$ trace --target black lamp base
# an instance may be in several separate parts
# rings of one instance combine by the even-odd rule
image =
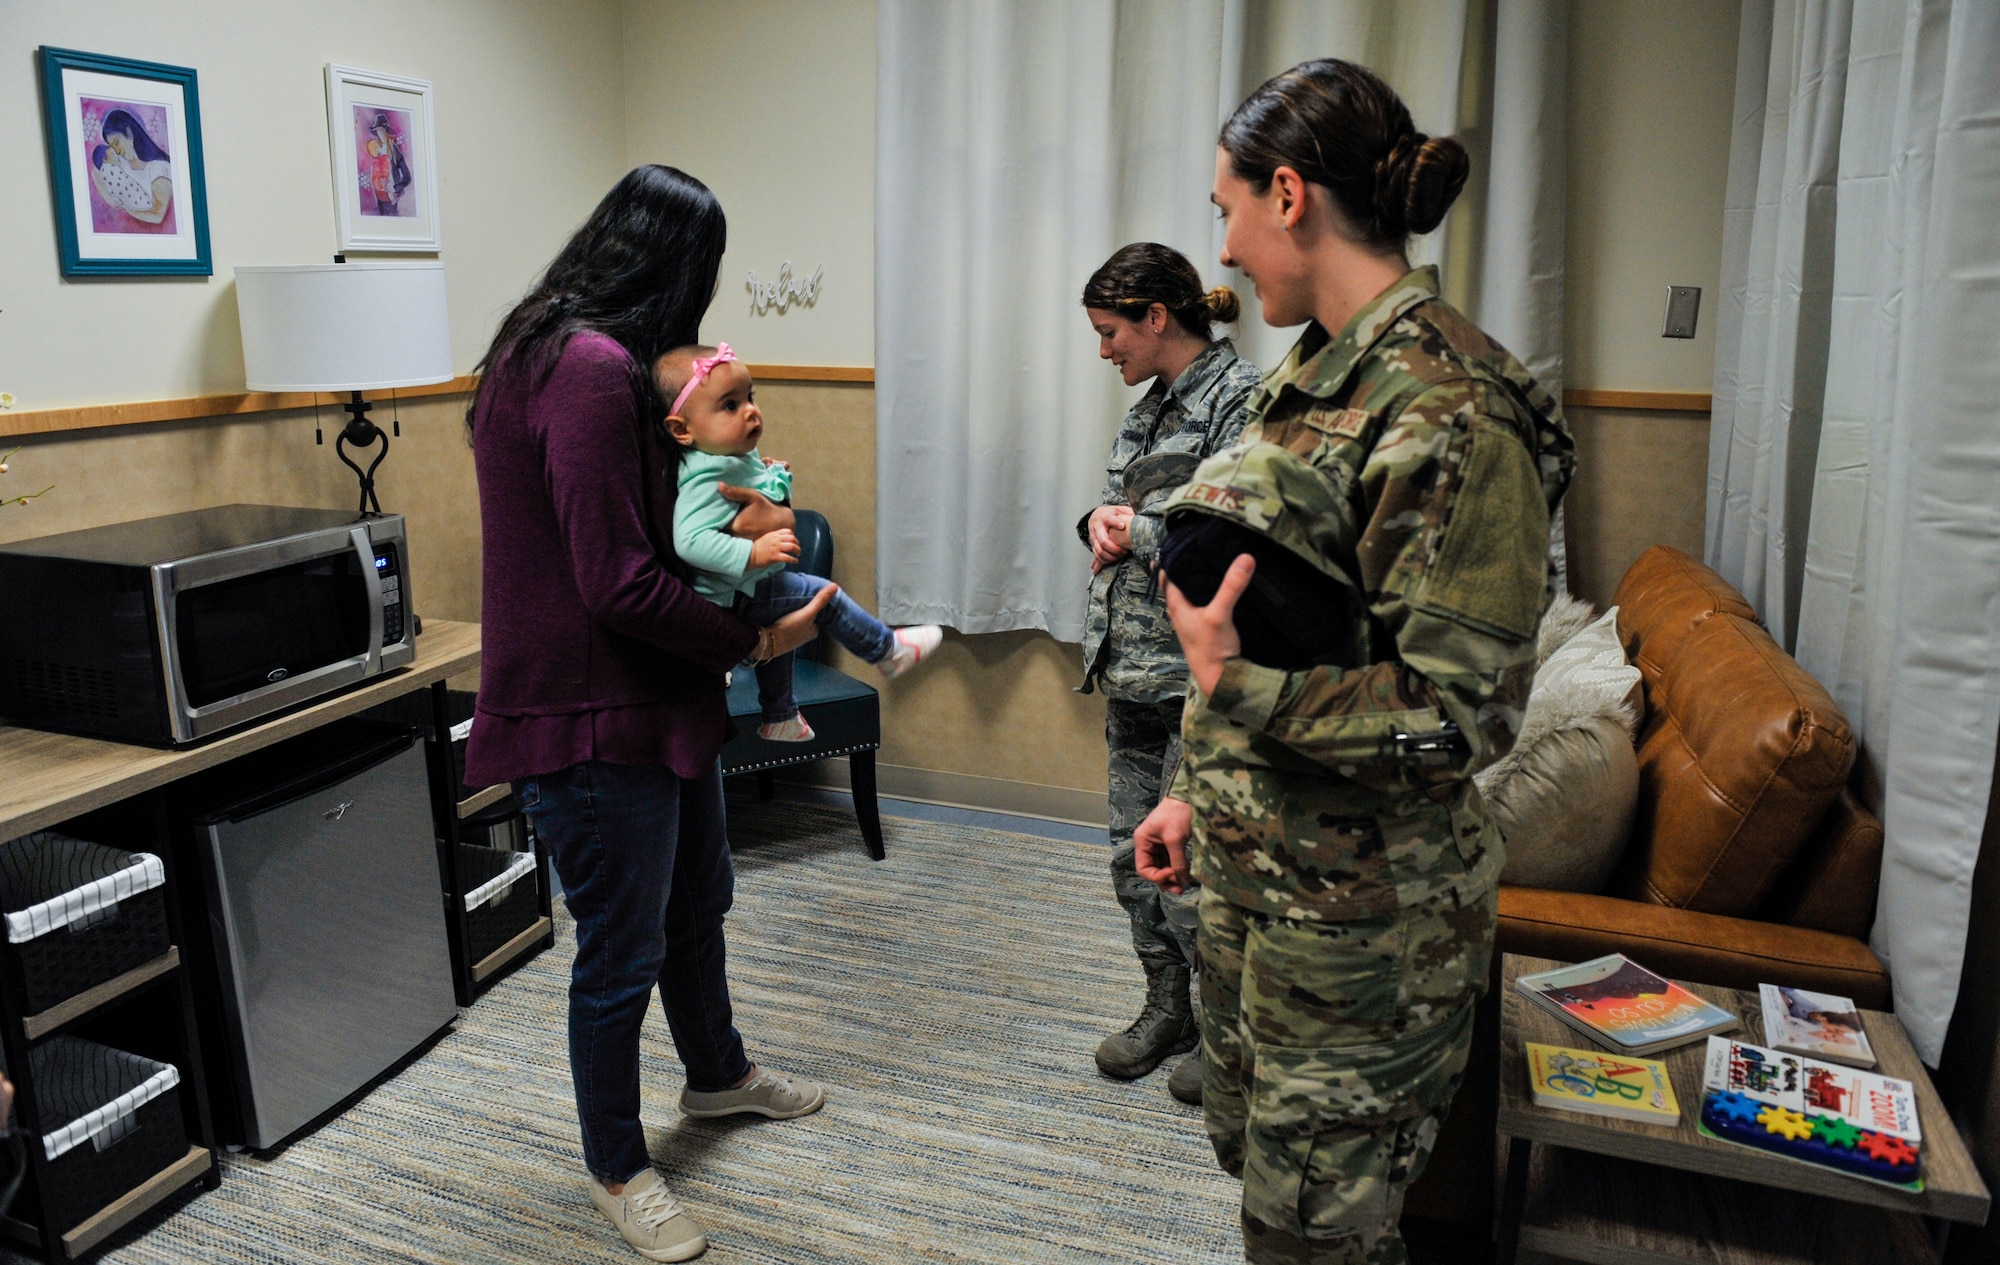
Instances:
[[[379,516],[382,512],[375,490],[374,474],[386,457],[390,441],[389,435],[366,417],[373,405],[363,399],[360,390],[354,390],[344,405],[351,416],[336,439],[336,451],[340,461],[354,471],[359,481],[360,495],[358,510],[363,517]],[[365,470],[348,456],[346,449],[350,445],[363,452],[379,441],[382,447]]]

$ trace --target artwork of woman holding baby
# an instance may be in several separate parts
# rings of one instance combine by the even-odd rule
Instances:
[[[89,169],[92,182],[101,199],[109,206],[150,227],[164,224],[171,211],[173,192],[172,164],[168,154],[129,109],[115,108],[105,115],[100,126],[101,143],[92,148]]]
[[[376,111],[373,122],[368,126],[364,165],[366,188],[373,196],[373,205],[362,207],[362,213],[381,216],[395,216],[415,213],[402,211],[399,205],[403,194],[413,182],[413,176],[405,156],[403,144],[385,111]]]

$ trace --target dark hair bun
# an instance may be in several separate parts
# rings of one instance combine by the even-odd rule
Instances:
[[[1082,306],[1115,312],[1129,320],[1141,320],[1153,304],[1161,304],[1182,328],[1205,339],[1211,337],[1210,323],[1235,321],[1241,308],[1230,288],[1219,286],[1204,292],[1195,266],[1179,251],[1156,242],[1131,243],[1114,253],[1088,280],[1082,293]]]
[[[1424,138],[1410,159],[1402,202],[1404,218],[1410,233],[1427,234],[1439,226],[1466,183],[1470,172],[1470,158],[1464,147],[1453,137]]]
[[[1440,224],[1470,174],[1470,155],[1451,137],[1431,138],[1416,130],[1408,110],[1396,93],[1374,73],[1353,63],[1331,58],[1305,62],[1267,81],[1242,102],[1223,127],[1219,143],[1230,156],[1231,171],[1262,195],[1279,167],[1290,167],[1309,183],[1326,188],[1335,203],[1339,230],[1380,254],[1401,253],[1410,234],[1430,232]]]
[[[1396,238],[1408,233],[1423,234],[1436,229],[1463,187],[1470,172],[1469,155],[1454,137],[1429,137],[1414,131],[1401,134],[1376,168],[1375,208],[1377,223],[1387,237]]]

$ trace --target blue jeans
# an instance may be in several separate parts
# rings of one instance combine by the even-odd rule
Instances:
[[[551,857],[576,927],[577,946],[569,995],[570,1059],[586,1166],[605,1184],[627,1181],[651,1163],[640,1118],[639,1035],[656,986],[690,1088],[705,1093],[730,1088],[747,1076],[751,1066],[733,1021],[725,970],[724,919],[733,899],[733,863],[727,839],[720,766],[688,780],[661,766],[591,763],[515,783],[522,803]]]
[[[876,664],[888,656],[893,646],[893,631],[841,591],[822,609],[815,621],[822,633],[865,661]],[[830,581],[805,572],[778,571],[760,581],[754,594],[737,598],[733,608],[738,617],[758,626],[767,625],[804,607]],[[784,721],[799,711],[793,689],[793,653],[787,652],[755,667],[761,715],[766,722]]]

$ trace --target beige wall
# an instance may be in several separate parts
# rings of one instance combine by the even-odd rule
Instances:
[[[26,438],[8,476],[9,492],[55,484],[55,490],[25,506],[0,506],[0,542],[192,509],[241,502],[349,509],[355,505],[356,479],[336,458],[332,439],[344,414],[326,410],[325,446],[316,446],[310,409],[229,419],[160,424]],[[415,608],[422,616],[475,621],[479,615],[479,515],[471,456],[463,427],[465,396],[448,396],[409,401],[400,405],[401,431],[376,479],[382,505],[409,518]],[[374,416],[388,427],[387,407]]]
[[[718,296],[703,325],[704,338],[729,341],[755,362],[796,364],[873,364],[875,13],[874,0],[832,0],[811,4],[750,0],[722,7],[693,0],[628,0],[623,25],[628,160],[669,162],[695,174],[714,189],[729,214],[730,240]],[[950,634],[934,665],[883,687],[882,785],[886,791],[1043,809],[1061,816],[1100,814],[1105,780],[1101,698],[1072,693],[1082,669],[1079,648],[1026,632],[966,638]],[[873,390],[867,386],[758,385],[768,424],[762,451],[791,460],[799,474],[795,503],[827,513],[836,539],[836,579],[867,606],[874,607],[875,463]],[[815,307],[750,316],[745,271],[766,279],[788,258],[797,273],[825,263],[824,292]],[[700,30],[703,44],[755,51],[747,57],[693,58],[681,54],[689,30]],[[841,666],[873,682],[874,671],[841,653]],[[1022,786],[1079,793],[1044,796]]]
[[[627,161],[675,161],[712,183],[731,215],[732,248],[705,333],[739,343],[752,360],[791,363],[867,363],[872,357],[873,4],[865,2],[696,6],[684,0],[632,0],[624,6],[584,6],[559,22],[557,6],[514,5],[466,38],[488,61],[437,47],[446,23],[427,15],[382,67],[439,80],[439,134],[451,153],[478,121],[447,112],[447,101],[478,101],[544,41],[565,71],[535,67],[537,122],[566,133],[603,129],[558,159],[570,208],[541,203],[521,234],[480,236],[456,168],[445,173],[446,259],[492,259],[490,268],[451,270],[458,325],[470,319],[458,288],[474,275],[487,289],[478,337]],[[1710,328],[1733,71],[1735,0],[1704,0],[1661,13],[1619,0],[1577,0],[1573,7],[1569,176],[1571,385],[1705,391],[1711,342],[1658,339],[1659,304],[1668,281],[1704,284],[1703,332]],[[1102,699],[1074,694],[1080,653],[1034,633],[948,639],[935,666],[884,687],[884,789],[1086,817],[1102,811]],[[311,440],[310,415],[282,414],[42,438],[16,458],[15,486],[55,481],[58,491],[24,513],[0,512],[0,539],[234,500],[345,506],[352,477]],[[1699,551],[1706,416],[1577,410],[1580,474],[1570,504],[1576,587],[1602,603],[1633,556],[1657,540]],[[26,340],[0,324],[0,367],[48,359],[66,401],[117,399],[55,345],[95,321],[123,328],[132,302],[156,320],[166,293],[193,331],[141,396],[230,389],[241,383],[174,369],[223,354],[236,375],[234,322],[214,315],[220,284],[56,283],[46,201],[6,222],[33,247],[0,260],[0,278],[29,296],[21,308],[0,297],[0,323],[27,316],[56,332]],[[836,578],[872,606],[876,485],[871,387],[764,383],[768,450],[798,467],[798,503],[827,512],[838,542]],[[471,619],[477,612],[477,517],[458,399],[404,406],[404,435],[383,472],[383,503],[412,515],[419,607],[425,613]],[[315,258],[332,235],[316,74],[329,57],[376,65],[345,40],[349,22],[291,23],[282,33],[246,16],[238,40],[263,39],[297,67],[271,80],[303,77],[311,90],[288,106],[284,134],[317,138],[314,163],[297,165],[297,258]],[[830,263],[820,307],[750,319],[741,304],[741,270],[766,271],[786,256]],[[58,30],[4,8],[0,36],[22,64],[39,41],[94,47],[78,19]],[[223,95],[229,62],[198,45],[154,55],[202,66],[204,101]],[[699,26],[709,44],[752,51],[744,57],[688,58],[682,33]],[[215,189],[211,209],[245,221],[259,195]],[[465,81],[446,94],[446,66]]]
[[[1708,414],[1571,408],[1567,414],[1577,442],[1578,468],[1566,503],[1571,590],[1602,608],[1608,607],[1626,568],[1653,544],[1670,544],[1699,559],[1702,553]]]
[[[1574,388],[1708,392],[1711,384],[1737,31],[1740,0],[1690,0],[1672,5],[1641,5],[1622,0],[1572,0],[1570,12],[1566,227],[1565,385]],[[1702,547],[1709,415],[1573,408],[1567,410],[1578,441],[1579,469],[1568,502],[1572,586],[1588,600],[1607,606],[1625,569],[1650,545],[1665,542],[1699,557]],[[1661,338],[1666,289],[1669,284],[1698,284],[1703,290],[1696,339]]]
[[[730,0],[628,0],[622,7],[627,161],[677,165],[710,185],[728,213],[729,239],[717,297],[703,326],[706,340],[728,340],[754,362],[792,364],[873,365],[875,6],[872,0]],[[770,283],[788,259],[797,279],[824,265],[822,290],[814,306],[750,314],[746,272]]]
[[[93,0],[90,4],[0,3],[0,48],[9,70],[0,79],[0,168],[12,173],[0,223],[0,384],[22,410],[241,391],[243,380],[232,276],[235,265],[327,262],[336,246],[322,67],[334,62],[434,81],[443,241],[455,367],[466,373],[481,355],[497,318],[624,168],[623,102],[619,75],[617,0],[425,0],[343,0],[336,4],[270,3],[263,0],[145,3],[135,0]],[[214,276],[206,278],[61,280],[59,272],[33,49],[43,44],[193,67],[198,75]]]
[[[935,664],[893,682],[882,682],[868,666],[836,649],[835,664],[882,687],[884,745],[879,755],[884,791],[1037,810],[1056,816],[1087,817],[1095,810],[1088,796],[1101,795],[1106,783],[1102,696],[1073,693],[1082,671],[1080,650],[1037,633],[1023,632],[966,637],[949,634]],[[875,602],[874,545],[876,499],[873,389],[865,385],[760,384],[767,425],[762,451],[791,460],[797,473],[794,504],[826,513],[836,541],[834,579],[871,609]],[[1040,795],[1012,784],[1083,792],[1087,795]],[[909,770],[948,775],[943,778],[914,776]]]
[[[1621,0],[1574,0],[1571,11],[1568,139],[1566,376],[1572,387],[1708,391],[1739,0],[1701,0],[1681,6],[1644,6]],[[1077,649],[1026,633],[950,640],[939,664],[884,691],[884,763],[1096,793],[1104,788],[1101,699],[1070,693],[1081,664]],[[1569,504],[1572,580],[1579,594],[1607,606],[1627,566],[1650,545],[1664,543],[1701,554],[1708,415],[1577,408],[1569,412],[1578,439],[1579,469]],[[843,506],[847,522],[831,512],[849,586],[873,585],[849,542],[865,531],[872,563],[873,464],[849,462],[835,484],[801,483],[800,504],[822,506],[820,495]],[[807,472],[821,456],[808,439],[827,406],[822,392],[774,394],[769,451],[790,455]],[[1695,341],[1658,337],[1668,283],[1701,284],[1704,309]],[[946,778],[930,783],[965,795],[1002,793]],[[711,317],[711,336],[729,327]]]
[[[1569,27],[1566,255],[1565,386],[1603,389],[1708,391],[1711,385],[1721,253],[1721,221],[1728,157],[1740,0],[1679,0],[1671,4],[1641,4],[1623,0],[1572,0]],[[1668,285],[1695,284],[1703,289],[1696,338],[1671,340],[1661,337]]]

